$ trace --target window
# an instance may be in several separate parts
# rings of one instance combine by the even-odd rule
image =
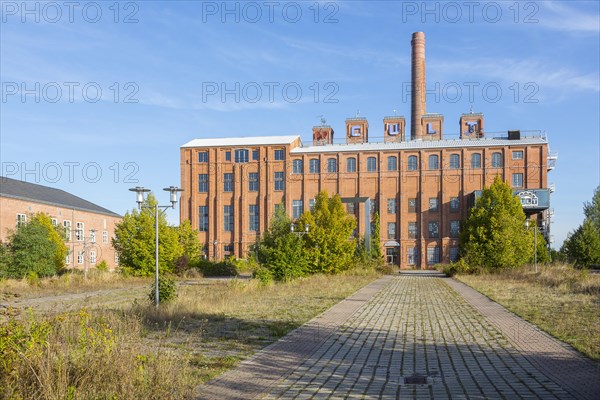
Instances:
[[[456,220],[452,220],[454,221],[450,221],[450,237],[455,238],[457,238],[459,235],[460,226],[460,222]]]
[[[375,157],[368,157],[367,160],[367,170],[368,172],[372,172],[377,171],[377,161]]]
[[[198,155],[198,162],[201,163],[207,163],[208,161],[208,152],[199,152]]]
[[[63,222],[63,226],[67,240],[67,241],[71,241],[72,240],[71,225],[71,221],[65,220]]]
[[[89,259],[91,264],[95,264],[96,262],[96,252],[93,250],[91,250],[89,255]]]
[[[208,206],[199,206],[199,219],[198,230],[202,232],[207,232],[209,228],[209,215]]]
[[[58,226],[58,222],[56,218],[51,218],[51,223],[53,227],[54,227]]]
[[[450,200],[450,212],[459,212],[460,208],[460,202],[458,197],[452,197]]]
[[[233,206],[231,205],[225,205],[224,208],[224,231],[228,232],[232,232],[233,230],[234,225],[233,212]]]
[[[475,153],[471,155],[471,168],[476,169],[482,168],[481,167],[481,154],[477,153]]]
[[[320,168],[319,159],[311,159],[309,162],[309,172],[312,173],[318,173],[320,172]]]
[[[387,202],[387,212],[390,214],[396,214],[397,210],[397,204],[396,199],[388,199]]]
[[[428,228],[429,238],[438,238],[439,236],[439,227],[438,222],[432,221],[428,223]]]
[[[415,222],[409,222],[408,225],[408,238],[411,239],[416,239],[417,237],[417,223]]]
[[[223,250],[224,248],[224,255],[226,256],[230,256],[234,251],[234,246],[230,244],[228,245],[224,245]]]
[[[512,159],[515,160],[522,160],[524,157],[524,152],[521,150],[517,150],[519,151],[513,151],[512,154]]]
[[[355,215],[356,213],[356,203],[348,203],[347,206],[347,213],[351,215]]]
[[[386,248],[386,262],[390,264],[397,264],[398,251],[398,247],[388,247],[390,248]]]
[[[284,189],[284,173],[282,172],[275,172],[274,175],[274,190],[277,191],[283,191]]]
[[[512,186],[516,188],[520,188],[523,187],[523,174],[521,173],[513,173],[512,176]]]
[[[274,150],[274,160],[278,161],[285,160],[285,151],[282,149],[276,149],[278,150]]]
[[[76,230],[75,235],[77,240],[79,241],[83,241],[84,239],[84,223],[80,222],[76,222]]]
[[[238,149],[234,151],[234,159],[236,163],[247,163],[249,160],[249,151],[246,149]]]
[[[429,158],[428,169],[431,170],[437,170],[439,167],[439,160],[437,155],[430,155]]]
[[[417,199],[415,198],[409,198],[408,201],[408,212],[411,213],[416,213],[417,211],[417,202],[416,204]]]
[[[294,219],[298,219],[303,213],[303,205],[302,200],[293,200],[292,205],[292,218]]]
[[[415,247],[411,248],[408,248],[408,264],[411,265],[416,265],[418,262],[418,249]]]
[[[77,255],[77,263],[79,264],[83,264],[84,260],[84,253],[83,251],[79,251]]]
[[[26,215],[24,214],[17,214],[17,221],[16,226],[19,227],[25,224],[26,222]]]
[[[207,193],[208,191],[208,174],[199,174],[199,192],[202,193]]]
[[[249,205],[249,230],[252,231],[258,231],[259,229],[259,209],[258,205]]]
[[[396,239],[396,224],[395,222],[391,222],[389,223],[388,224],[388,230],[387,228],[388,235],[388,239]]]
[[[301,159],[295,159],[297,160],[293,160],[293,168],[292,173],[295,174],[302,174],[303,172],[303,160]]]
[[[432,264],[436,264],[440,262],[440,248],[438,247],[428,247],[427,250],[427,264],[431,265]]]
[[[327,161],[327,172],[333,173],[337,172],[337,160],[334,158],[329,158]]]
[[[233,173],[224,173],[224,192],[233,192]]]
[[[499,168],[503,166],[502,154],[498,152],[496,152],[492,154],[492,167],[495,168]]]
[[[449,164],[450,169],[459,169],[460,167],[460,156],[457,154],[451,154],[450,157],[450,166]]]
[[[396,171],[397,169],[397,157],[393,156],[389,156],[387,160],[387,170],[390,171]]]
[[[95,243],[96,241],[96,234],[95,230],[91,229],[93,230],[90,230],[90,241],[91,243]]]
[[[449,250],[449,258],[451,262],[456,262],[458,259],[459,252],[459,248],[457,247],[450,247]]]
[[[102,239],[103,243],[108,243],[108,233],[105,229],[102,234]]]
[[[230,151],[226,151],[225,154],[225,160],[227,161],[231,161],[231,153]]]
[[[255,161],[259,161],[259,150],[256,149],[252,151],[252,160]]]
[[[259,190],[259,174],[255,172],[251,172],[250,174],[249,172],[248,189],[251,192],[255,192]]]
[[[369,199],[370,205],[370,213],[373,214],[373,213],[378,212],[378,205],[377,198],[372,198],[374,199]]]
[[[438,211],[438,199],[437,197],[435,198],[430,198],[429,201],[429,211],[434,212]]]
[[[349,172],[356,172],[356,158],[352,157],[346,160],[346,171]]]
[[[315,200],[314,198],[309,200],[309,209],[312,211],[314,209],[316,202],[316,198]]]
[[[418,168],[418,157],[413,155],[408,157],[408,171],[416,171]]]

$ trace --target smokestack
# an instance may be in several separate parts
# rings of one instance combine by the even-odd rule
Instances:
[[[415,32],[412,36],[412,40],[411,77],[412,81],[411,86],[412,91],[411,96],[411,140],[421,139],[423,135],[422,129],[421,118],[426,112],[426,101],[425,58],[425,36],[424,32]]]

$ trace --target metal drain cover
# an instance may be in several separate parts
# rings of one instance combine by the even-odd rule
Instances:
[[[426,385],[430,382],[428,382],[428,377],[424,375],[418,375],[417,374],[410,376],[406,376],[400,379],[400,384],[403,385]]]

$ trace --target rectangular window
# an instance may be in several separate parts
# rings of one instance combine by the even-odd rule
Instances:
[[[26,222],[26,215],[24,214],[19,214],[18,212],[17,217],[17,219],[16,226],[19,227],[25,224]]]
[[[96,241],[96,233],[94,229],[90,230],[90,241],[91,243],[95,243]]]
[[[298,219],[303,213],[303,204],[302,200],[293,200],[292,205],[292,218],[294,219]]]
[[[238,149],[234,151],[234,159],[236,163],[247,163],[249,160],[249,151],[246,149]]]
[[[311,212],[314,208],[316,203],[316,198],[315,200],[314,198],[309,200],[309,208]]]
[[[108,243],[108,233],[105,229],[102,234],[102,239],[103,243]]]
[[[397,205],[395,197],[394,199],[388,199],[387,202],[387,212],[390,214],[396,214],[397,210]]]
[[[249,205],[249,230],[252,231],[258,231],[259,229],[259,209],[258,205]]]
[[[418,262],[418,248],[414,247],[412,248],[408,248],[408,264],[411,265],[416,265]]]
[[[523,186],[523,174],[521,173],[515,173],[513,174],[512,175],[512,181],[513,187],[518,188],[524,187]]]
[[[377,159],[374,157],[368,157],[367,160],[367,171],[369,172],[373,172],[377,171]]]
[[[387,167],[388,171],[396,171],[397,169],[397,157],[393,156],[389,156],[387,160]]]
[[[292,173],[295,174],[302,174],[303,172],[303,160],[301,159],[295,159],[297,160],[293,160],[293,168]]]
[[[337,160],[334,158],[329,158],[327,161],[327,172],[333,173],[337,172]]]
[[[231,151],[226,151],[225,154],[225,160],[227,161],[231,161]]]
[[[417,199],[415,198],[409,198],[408,201],[408,212],[411,213],[416,213],[417,211]]]
[[[231,205],[225,205],[223,215],[224,213],[224,231],[228,232],[232,232],[233,231],[234,223],[233,206]]]
[[[285,160],[285,151],[282,149],[277,149],[279,150],[274,150],[274,158],[276,161],[280,161]]]
[[[252,151],[252,160],[254,161],[258,161],[259,159],[259,150],[256,149]]]
[[[411,239],[416,239],[417,237],[417,223],[415,222],[409,222],[408,225],[408,238]]]
[[[79,241],[83,241],[84,239],[84,223],[82,222],[76,222],[76,230],[75,235],[77,240]]]
[[[250,174],[249,172],[248,190],[251,192],[255,192],[259,190],[259,174],[257,173],[251,172]]]
[[[209,228],[209,213],[208,206],[199,206],[199,210],[198,208],[199,214],[199,219],[198,230],[202,232],[207,232]]]
[[[429,201],[429,211],[433,212],[437,212],[438,210],[438,199],[437,197],[435,198],[430,198]]]
[[[355,158],[351,157],[353,158],[348,158],[346,161],[346,171],[351,173],[356,172],[356,158]]]
[[[524,152],[521,150],[517,150],[519,151],[513,151],[512,154],[512,159],[515,160],[522,160],[524,157]]]
[[[71,221],[65,220],[63,222],[63,226],[66,238],[67,238],[67,241],[71,241],[72,240],[71,225]]]
[[[351,215],[355,215],[356,213],[356,204],[354,203],[347,203],[347,213]]]
[[[458,261],[459,249],[458,247],[450,247],[449,250],[449,258],[451,262],[455,262]]]
[[[396,224],[395,222],[392,222],[388,223],[388,239],[396,239]]]
[[[230,244],[228,245],[224,245],[224,250],[225,256],[227,256],[232,255],[230,254],[234,252],[234,246]]]
[[[459,212],[460,208],[460,202],[458,197],[452,197],[450,200],[450,212]]]
[[[198,162],[201,163],[207,163],[208,161],[208,152],[199,152],[198,155]]]
[[[199,192],[202,193],[207,193],[208,191],[208,174],[199,174]]]
[[[309,172],[312,173],[319,173],[320,171],[320,166],[319,159],[313,159],[309,160]]]
[[[89,259],[91,264],[95,264],[96,262],[96,252],[93,250],[91,250],[89,255]]]
[[[369,199],[370,205],[370,213],[373,214],[373,213],[378,212],[378,205],[377,198],[372,198],[374,199]]]
[[[77,255],[77,263],[79,264],[83,264],[84,260],[84,253],[83,251],[79,251]]]
[[[428,223],[428,228],[429,238],[438,238],[439,236],[439,226],[438,222],[434,221]]]
[[[427,264],[432,265],[432,264],[436,264],[440,262],[440,248],[438,247],[428,247],[427,250]]]
[[[284,189],[284,173],[282,172],[275,172],[274,175],[274,190],[277,191],[283,191]]]
[[[54,225],[54,227],[58,226],[58,222],[56,218],[51,218],[51,223],[53,227]]]
[[[233,173],[224,173],[224,192],[233,192]]]
[[[452,220],[454,221],[450,221],[450,237],[455,238],[457,238],[459,235],[460,226],[460,222],[456,220]]]

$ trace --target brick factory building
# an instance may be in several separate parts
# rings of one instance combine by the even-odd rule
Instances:
[[[104,259],[111,270],[118,266],[118,259],[110,241],[114,236],[115,225],[121,221],[122,217],[111,211],[62,190],[3,177],[0,177],[0,240],[5,242],[10,231],[15,229],[17,225],[28,220],[33,215],[40,212],[49,215],[55,225],[62,227],[66,230],[69,253],[65,261],[66,267],[79,269],[94,268]]]
[[[497,175],[512,186],[521,199],[525,212],[536,220],[539,230],[549,239],[550,213],[549,206],[551,189],[546,175],[553,168],[556,156],[549,153],[547,139],[542,132],[509,131],[502,134],[484,132],[484,115],[470,112],[459,117],[460,136],[452,139],[443,138],[444,115],[427,113],[425,99],[425,41],[423,32],[416,32],[412,40],[412,96],[410,138],[405,135],[405,118],[401,116],[384,116],[378,142],[369,141],[369,122],[358,115],[345,121],[344,143],[334,143],[334,129],[324,124],[313,127],[313,145],[304,145],[299,136],[194,139],[181,147],[181,220],[190,220],[210,258],[244,257],[253,243],[267,228],[276,206],[281,205],[294,220],[311,207],[318,192],[323,191],[346,198],[369,198],[371,211],[380,212],[381,245],[387,261],[403,268],[424,267],[455,260],[458,254],[458,235],[460,223],[484,185],[489,186]],[[365,203],[347,203],[348,212],[357,216],[357,234],[364,235],[369,224],[365,220]]]

